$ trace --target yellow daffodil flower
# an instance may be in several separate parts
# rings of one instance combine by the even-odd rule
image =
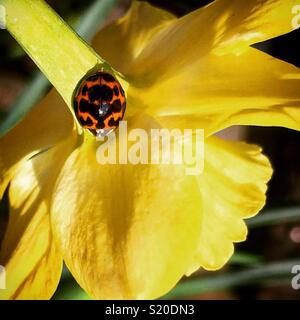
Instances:
[[[221,129],[234,125],[282,126],[300,130],[300,69],[252,48],[252,44],[292,31],[292,9],[297,1],[285,0],[216,0],[211,4],[180,18],[142,2],[134,2],[125,17],[100,31],[91,44],[99,55],[94,62],[94,53],[81,41],[83,55],[76,55],[77,41],[67,43],[59,21],[47,21],[58,32],[57,56],[52,57],[63,71],[59,73],[47,67],[45,55],[41,54],[38,62],[34,55],[39,49],[38,44],[31,46],[32,38],[21,42],[49,78],[63,98],[53,91],[40,103],[12,130],[0,140],[1,153],[0,157],[1,197],[7,189],[10,205],[8,223],[1,243],[0,262],[6,268],[7,290],[0,290],[0,297],[4,299],[47,299],[52,296],[59,282],[63,260],[81,287],[92,297],[99,299],[141,299],[156,298],[168,292],[184,274],[188,275],[201,267],[211,271],[221,268],[234,253],[233,243],[246,240],[247,230],[244,219],[254,216],[265,205],[265,194],[272,170],[269,162],[259,147],[240,142],[225,141],[212,135]],[[197,176],[186,175],[184,166],[132,164],[98,165],[95,152],[100,143],[86,130],[80,131],[66,105],[70,105],[72,92],[85,71],[96,63],[107,61],[122,84],[127,96],[126,120],[129,128],[205,128],[205,161],[204,172]],[[59,53],[64,44],[70,52],[69,57],[60,59]],[[35,39],[47,46],[47,35]],[[64,59],[70,59],[69,67],[63,66]],[[0,0],[9,7],[12,0]],[[12,23],[8,11],[7,24]],[[18,29],[14,35],[18,40]]]

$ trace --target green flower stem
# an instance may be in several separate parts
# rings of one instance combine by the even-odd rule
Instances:
[[[300,221],[300,208],[298,207],[292,207],[290,208],[281,208],[270,210],[265,210],[255,217],[248,220],[246,220],[248,228],[254,228],[261,227],[278,224],[283,223],[288,223]]]
[[[49,81],[38,71],[32,80],[25,88],[15,101],[10,111],[3,121],[0,124],[0,137],[4,136],[7,132],[15,126],[32,108],[43,97],[50,87]],[[95,0],[92,4],[80,18],[78,25],[76,22],[75,31],[86,40],[90,40],[95,34],[98,28],[94,28],[100,26],[105,20],[107,15],[119,0]]]
[[[257,283],[261,283],[265,281],[283,279],[287,280],[287,283],[290,283],[293,276],[291,272],[294,265],[300,265],[300,259],[290,261],[271,263],[267,265],[261,266],[238,272],[221,274],[215,274],[212,276],[201,277],[185,281],[178,284],[170,293],[163,297],[164,299],[185,298],[195,295],[227,289],[239,286]]]
[[[119,0],[95,0],[91,5],[89,9],[85,13],[80,20],[80,22],[77,27],[75,27],[76,32],[83,38],[89,42],[93,37],[97,31],[99,26],[105,21],[108,13],[115,7]]]
[[[43,98],[50,88],[51,86],[49,82],[41,72],[37,72],[33,79],[30,82],[16,99],[13,104],[9,113],[5,116],[3,121],[1,121],[0,126],[0,138],[4,136],[11,129],[17,125],[34,106],[37,103]]]
[[[231,264],[249,266],[255,266],[262,265],[263,261],[263,259],[261,256],[253,254],[240,252],[235,252],[233,256],[230,258],[229,263]]]
[[[81,79],[91,70],[96,67],[105,69],[112,72],[110,66],[102,59],[42,0],[0,0],[0,4],[5,8],[6,28],[34,61],[61,95],[69,107],[72,112],[72,98],[74,90]]]

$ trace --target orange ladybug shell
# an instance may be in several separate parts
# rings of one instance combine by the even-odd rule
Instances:
[[[90,130],[95,135],[101,130],[109,130],[117,128],[124,115],[126,107],[126,101],[125,94],[119,82],[109,73],[101,71],[97,71],[96,73],[85,78],[79,86],[74,97],[74,110],[77,118],[82,127]]]

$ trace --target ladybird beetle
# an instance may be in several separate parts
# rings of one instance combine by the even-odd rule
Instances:
[[[98,71],[93,74],[85,77],[79,85],[75,93],[74,100],[74,110],[77,118],[82,127],[89,130],[95,135],[106,135],[118,127],[119,123],[123,118],[126,107],[126,101],[125,94],[119,82],[110,73],[102,71]]]

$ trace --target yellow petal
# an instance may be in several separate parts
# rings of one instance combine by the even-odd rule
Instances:
[[[78,282],[92,297],[100,299],[140,299],[156,298],[169,291],[184,274],[193,271],[200,266],[210,269],[220,268],[229,258],[233,251],[233,242],[245,240],[246,230],[243,219],[255,214],[264,206],[266,186],[272,172],[268,160],[262,155],[259,148],[240,143],[229,143],[213,137],[207,140],[205,154],[206,160],[204,173],[199,176],[187,176],[183,165],[117,165],[100,165],[96,160],[96,146],[94,141],[86,140],[81,147],[75,150],[67,161],[60,176],[54,196],[52,210],[52,221],[55,237],[61,248],[65,262]],[[142,126],[142,121],[136,120],[135,124]],[[154,123],[149,121],[148,126]]]
[[[50,94],[37,105],[16,127],[3,137],[0,140],[0,199],[9,181],[13,175],[14,169],[21,160],[27,160],[39,151],[44,150],[55,145],[60,141],[66,138],[73,131],[73,119],[67,107],[60,96],[53,90]]]
[[[189,269],[188,274],[201,266],[209,270],[215,270],[221,268],[231,256],[234,250],[233,243],[245,240],[247,235],[247,228],[243,219],[251,217],[257,213],[265,204],[267,184],[272,174],[272,168],[267,158],[261,153],[261,149],[257,146],[244,143],[225,141],[213,136],[208,138],[205,147],[205,168],[203,173],[198,180],[198,186],[201,194],[202,212],[202,226],[194,266]]]
[[[1,247],[0,258],[1,265],[5,266],[7,277],[6,289],[0,291],[0,295],[1,299],[16,299],[21,297],[30,299],[37,298],[50,298],[58,282],[61,270],[62,260],[57,250],[53,245],[50,226],[48,205],[38,196],[41,191],[35,176],[33,165],[29,160],[22,168],[22,171],[12,180],[10,188],[10,201],[9,224]],[[50,261],[50,266],[44,266],[44,260]],[[42,284],[40,278],[46,282]]]
[[[64,260],[80,285],[93,297],[99,299],[142,299],[155,298],[169,291],[186,271],[193,260],[194,253],[197,247],[201,221],[200,200],[196,178],[185,174],[184,166],[177,165],[117,165],[100,165],[96,160],[96,145],[94,141],[87,140],[77,149],[72,154],[66,163],[59,179],[54,197],[52,211],[52,221],[54,233],[63,253]],[[142,124],[136,122],[137,126]]]
[[[291,30],[291,17],[287,16],[287,11],[292,17],[291,8],[294,1],[250,1],[246,3],[239,1],[228,2],[220,0],[171,23],[152,39],[131,66],[128,77],[133,79],[128,92],[128,109],[148,111],[155,118],[159,117],[163,126],[172,127],[174,119],[183,128],[198,127],[206,129],[206,133],[210,134],[232,124],[245,124],[275,126],[280,125],[299,130],[299,116],[300,94],[298,89],[300,82],[300,70],[297,68],[250,47],[253,42],[277,35],[277,34]],[[250,31],[264,36],[253,39],[245,32]],[[232,17],[233,8],[239,13]],[[228,15],[232,18],[223,20]],[[246,117],[240,116],[242,111]],[[275,27],[269,28],[270,24]]]
[[[292,21],[297,12],[293,13],[297,4],[296,0],[266,0],[262,1],[252,0],[246,2],[239,0],[218,0],[203,8],[197,10],[179,19],[167,12],[153,7],[146,3],[134,1],[127,15],[118,21],[100,31],[93,41],[93,46],[115,69],[120,71],[124,74],[128,74],[135,80],[137,72],[145,74],[159,73],[161,78],[161,73],[172,70],[174,74],[188,62],[199,58],[205,52],[226,46],[240,51],[242,47],[292,31],[294,27]],[[132,70],[132,64],[137,57],[139,61]]]
[[[243,46],[247,46],[265,40],[290,32],[296,28],[293,22],[297,12],[296,10],[299,4],[297,0],[251,0],[247,1],[235,0],[218,0],[202,10],[206,10],[206,15],[201,19],[209,19],[213,24],[211,27],[215,29],[214,44],[219,47],[232,45],[232,49],[241,50]]]
[[[239,0],[220,0],[214,2],[207,6],[199,9],[179,19],[173,21],[159,33],[158,33],[141,53],[129,73],[135,76],[140,75],[147,76],[147,81],[153,81],[154,76],[161,78],[161,75],[169,74],[176,75],[176,73],[202,58],[213,51],[218,51],[224,48],[230,48],[233,54],[239,54],[252,44],[261,41],[289,32],[293,30],[292,21],[294,16],[292,12],[293,7],[297,5],[297,0],[251,0],[246,2]]]
[[[9,187],[9,200],[10,204],[8,225],[1,243],[0,258],[0,264],[6,268],[6,290],[0,290],[0,299],[49,299],[55,291],[60,278],[62,263],[62,257],[60,252],[53,240],[50,222],[49,206],[54,183],[67,154],[69,154],[72,144],[68,140],[67,143],[54,148],[19,165],[18,170]]]
[[[95,49],[104,59],[108,61],[110,65],[120,72],[124,74],[128,73],[131,65],[134,60],[160,30],[167,26],[175,17],[166,11],[153,7],[147,3],[134,1],[125,17],[100,31],[93,40],[92,44]]]
[[[235,124],[262,125],[267,126],[282,126],[294,129],[300,130],[300,69],[272,57],[253,48],[249,49],[239,56],[227,52],[220,56],[212,54],[202,61],[201,59],[190,68],[181,71],[178,75],[153,85],[150,89],[136,92],[134,104],[139,106],[139,101],[143,101],[144,108],[148,107],[148,111],[160,120],[163,125],[169,127],[175,120],[180,122],[180,126],[184,128],[198,127],[205,128],[208,135],[225,127]]]

